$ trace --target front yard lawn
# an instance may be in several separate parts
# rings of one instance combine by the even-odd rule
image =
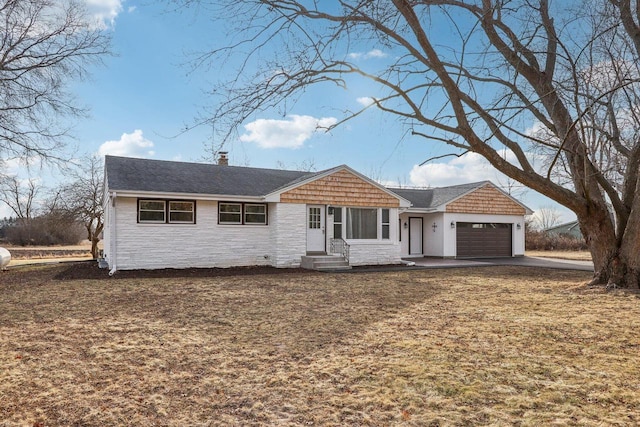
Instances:
[[[640,421],[640,299],[634,294],[585,288],[590,273],[510,267],[424,270],[346,274],[301,273],[200,277],[93,279],[56,279],[67,266],[23,268],[0,272],[0,426],[67,426],[164,425],[178,426],[325,425],[409,426],[464,425],[637,425]]]

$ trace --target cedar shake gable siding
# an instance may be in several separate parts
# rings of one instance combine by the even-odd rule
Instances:
[[[330,204],[343,206],[366,207],[386,207],[390,208],[399,207],[400,203],[398,198],[394,197],[377,187],[365,181],[347,170],[341,170],[332,174],[292,189],[281,194],[280,201],[284,203],[309,204]]]
[[[490,185],[486,185],[446,205],[446,212],[451,213],[492,214],[501,215],[524,215],[527,213],[525,208],[517,203],[497,189]]]

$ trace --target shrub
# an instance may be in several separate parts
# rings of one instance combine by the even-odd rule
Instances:
[[[84,228],[75,220],[67,216],[55,213],[49,214],[30,219],[23,220],[15,222],[4,230],[6,239],[10,244],[23,246],[36,245],[46,246],[51,245],[71,245],[78,244],[85,236]]]
[[[587,250],[588,248],[585,239],[579,239],[567,234],[551,234],[541,231],[531,230],[527,230],[525,234],[525,247],[529,250],[565,250],[570,251]]]

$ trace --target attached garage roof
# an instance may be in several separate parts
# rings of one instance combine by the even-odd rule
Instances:
[[[464,195],[487,184],[490,184],[490,181],[479,182],[439,188],[417,189],[395,188],[390,188],[390,190],[408,200],[412,203],[412,208],[423,209],[435,209]]]

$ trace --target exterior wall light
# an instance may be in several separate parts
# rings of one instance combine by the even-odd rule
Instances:
[[[437,225],[435,221],[432,226],[433,232],[435,232],[437,227]]]
[[[521,228],[521,224],[519,223],[517,223],[516,227],[519,231]]]
[[[403,225],[403,228],[406,229],[408,228],[408,223],[405,221]]]
[[[451,221],[450,225],[451,229],[455,229],[456,225],[457,224],[453,221]]]

